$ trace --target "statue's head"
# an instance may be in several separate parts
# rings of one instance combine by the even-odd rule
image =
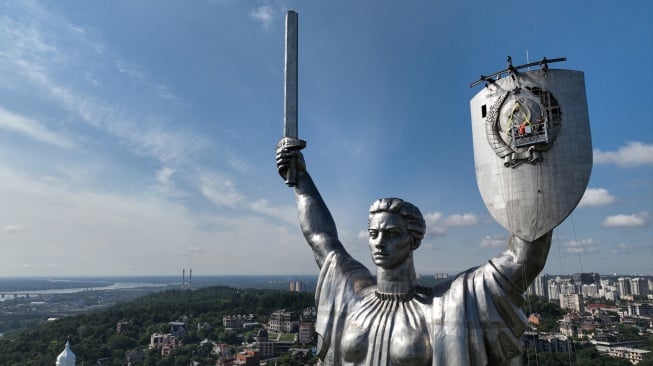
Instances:
[[[369,242],[373,261],[378,266],[389,269],[397,267],[404,262],[421,243],[425,233],[426,226],[422,214],[416,206],[397,198],[383,198],[374,202],[370,207],[368,224]]]

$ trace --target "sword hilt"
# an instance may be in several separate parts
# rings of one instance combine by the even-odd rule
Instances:
[[[298,151],[306,147],[306,141],[297,138],[291,137],[283,137],[278,144],[278,148],[288,149],[289,150]],[[287,186],[292,187],[296,186],[297,180],[297,157],[293,156],[291,159],[284,179]]]

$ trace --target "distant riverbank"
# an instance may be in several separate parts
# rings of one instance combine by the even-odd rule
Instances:
[[[225,286],[247,288],[288,289],[290,282],[300,281],[303,285],[303,291],[313,291],[317,280],[317,276],[302,276],[282,275],[256,276],[196,276],[191,279],[178,276],[91,277],[55,278],[0,278],[0,302],[3,297],[12,297],[17,295],[48,294],[61,294],[95,290],[109,290],[154,287],[189,287],[198,288],[212,286]]]
[[[26,278],[10,278],[8,279],[0,279],[0,293],[12,293],[17,292],[24,293],[32,291],[57,290],[62,289],[85,288],[98,288],[111,286],[115,282],[103,280],[83,280],[61,279]]]
[[[57,294],[67,294],[87,291],[104,290],[113,290],[143,288],[158,287],[167,287],[168,283],[140,282],[131,282],[129,281],[115,282],[105,280],[99,281],[93,281],[37,279],[14,279],[8,280],[4,279],[0,279],[0,302],[13,299],[27,296]]]

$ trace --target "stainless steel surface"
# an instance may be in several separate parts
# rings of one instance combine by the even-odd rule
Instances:
[[[289,10],[286,16],[285,43],[285,62],[284,73],[285,77],[284,88],[284,137],[298,138],[298,111],[297,107],[298,101],[298,15],[295,11]]]
[[[477,183],[482,197],[492,216],[511,233],[527,240],[533,240],[545,234],[561,223],[574,209],[584,193],[588,183],[592,166],[592,146],[583,72],[578,71],[550,69],[525,72],[501,79],[480,90],[470,102]]]
[[[300,226],[321,270],[316,292],[318,353],[324,365],[505,365],[523,352],[520,336],[526,328],[526,320],[520,309],[523,299],[521,295],[544,266],[551,241],[550,232],[531,242],[512,236],[507,250],[485,264],[461,273],[430,288],[418,287],[412,254],[420,245],[426,229],[422,215],[416,207],[396,198],[377,200],[369,210],[370,251],[376,267],[376,277],[360,263],[349,255],[339,239],[333,218],[308,172],[301,152],[279,147],[276,155],[279,172],[283,174],[294,158],[298,162],[295,189]]]
[[[289,10],[286,16],[285,42],[284,83],[284,136],[277,146],[291,150],[301,150],[306,146],[306,142],[298,138],[298,15],[295,11]],[[286,170],[284,179],[286,184],[291,187],[296,184],[296,161],[293,159]]]
[[[543,268],[550,248],[553,226],[542,231],[543,227],[532,228],[527,225],[546,213],[547,202],[513,201],[520,189],[529,191],[531,195],[544,197],[542,190],[549,190],[551,185],[533,185],[528,175],[535,169],[538,182],[558,182],[565,179],[576,180],[571,190],[563,190],[561,194],[572,194],[562,201],[577,203],[577,190],[588,182],[584,174],[591,162],[586,153],[589,142],[589,126],[580,132],[588,135],[580,138],[579,145],[565,148],[570,160],[583,170],[581,174],[568,178],[557,176],[568,171],[555,168],[560,162],[555,152],[558,145],[567,146],[565,131],[553,125],[531,146],[519,130],[520,145],[514,148],[515,133],[505,134],[518,120],[528,126],[532,117],[549,110],[550,105],[540,107],[537,97],[525,101],[518,98],[510,102],[509,123],[504,125],[504,138],[500,134],[500,116],[508,95],[499,91],[492,95],[485,95],[482,103],[472,100],[472,111],[481,113],[483,119],[496,119],[491,128],[477,124],[478,118],[473,115],[475,156],[479,186],[494,183],[492,200],[483,199],[490,210],[502,205],[504,215],[524,215],[527,219],[507,226],[511,233],[506,250],[480,266],[470,269],[428,288],[418,286],[413,259],[427,228],[418,207],[397,198],[379,199],[370,206],[368,226],[370,252],[376,268],[376,276],[350,255],[340,241],[333,217],[307,170],[302,153],[285,142],[287,136],[279,142],[276,154],[277,168],[283,178],[293,169],[299,225],[320,269],[320,274],[316,290],[318,354],[324,365],[360,365],[379,366],[430,365],[434,366],[517,365],[523,349],[520,337],[526,329],[526,319],[522,311],[523,293]],[[561,107],[571,120],[583,118],[584,90],[562,87],[553,93],[561,97]],[[493,158],[478,158],[479,135],[484,138],[483,153]],[[508,182],[492,182],[507,171],[511,175]],[[511,182],[510,195],[497,194]],[[496,106],[488,116],[487,100]],[[556,121],[560,116],[552,112],[547,121]],[[573,99],[575,108],[567,108],[567,99]],[[543,95],[531,88],[530,93]]]

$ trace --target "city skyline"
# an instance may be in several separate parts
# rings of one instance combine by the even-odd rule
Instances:
[[[0,276],[167,275],[192,267],[195,275],[260,274],[317,274],[317,265],[298,228],[293,195],[275,171],[274,150],[282,134],[284,15],[289,8],[299,13],[299,136],[309,142],[304,152],[308,167],[333,214],[341,240],[351,255],[373,269],[366,241],[367,209],[377,197],[402,197],[420,208],[427,222],[427,235],[416,255],[416,268],[419,273],[456,272],[483,263],[504,249],[508,233],[492,219],[482,201],[475,181],[469,101],[482,87],[468,88],[479,76],[505,68],[508,54],[516,65],[545,58],[567,57],[567,61],[550,67],[584,71],[592,134],[594,165],[588,189],[575,212],[555,230],[545,273],[581,272],[653,274],[653,226],[653,136],[649,111],[653,106],[653,4],[645,1],[614,3],[519,2],[452,4],[413,2],[398,7],[390,1],[307,3],[296,1],[234,1],[86,3],[80,0],[52,4],[39,0],[20,2],[0,1],[0,235]]]

